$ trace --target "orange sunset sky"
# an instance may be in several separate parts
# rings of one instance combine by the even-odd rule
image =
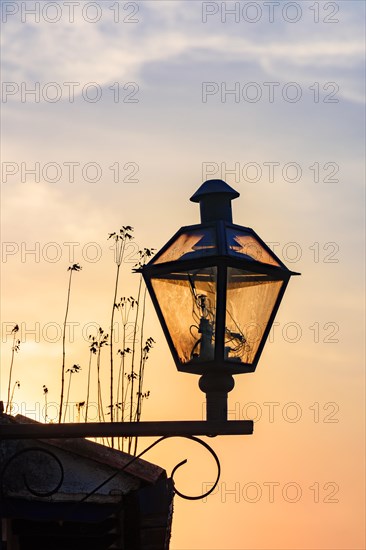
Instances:
[[[364,83],[364,2],[209,2],[170,0],[119,2],[76,2],[73,9],[65,2],[2,2],[2,121],[1,399],[6,400],[13,326],[19,324],[20,349],[15,357],[12,381],[21,381],[14,393],[13,410],[44,422],[43,384],[48,385],[49,415],[56,419],[56,405],[59,401],[63,319],[65,314],[69,264],[79,262],[83,269],[73,275],[65,367],[78,363],[83,368],[72,380],[68,420],[77,421],[75,403],[85,399],[88,358],[88,335],[101,325],[108,333],[115,271],[109,234],[126,224],[135,227],[123,266],[118,296],[135,295],[139,276],[130,274],[140,247],[161,248],[181,226],[199,223],[199,208],[188,200],[205,179],[222,178],[241,193],[233,205],[234,222],[253,228],[289,268],[303,274],[291,280],[255,374],[237,375],[235,388],[229,395],[230,419],[255,419],[254,435],[208,439],[221,460],[222,476],[216,491],[204,501],[190,502],[175,498],[171,550],[361,550],[365,548],[364,341]],[[203,419],[204,395],[198,388],[198,377],[177,372],[153,308],[148,301],[145,334],[156,341],[146,368],[145,389],[151,391],[143,411],[143,420]],[[170,470],[185,457],[189,462],[176,473],[177,486],[189,495],[206,491],[216,474],[211,458],[190,442],[178,439],[164,442],[144,457]],[[140,450],[151,441],[139,441]],[[107,354],[103,374],[107,380]]]

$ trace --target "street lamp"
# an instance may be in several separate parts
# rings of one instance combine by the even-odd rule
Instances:
[[[208,180],[196,192],[190,200],[200,204],[201,223],[181,228],[148,264],[135,270],[143,275],[178,370],[200,376],[199,387],[206,395],[206,420],[121,422],[72,424],[9,424],[0,427],[0,439],[86,437],[144,437],[159,436],[166,437],[208,435],[243,435],[253,433],[253,420],[227,420],[227,396],[234,386],[233,375],[255,371],[258,362],[290,277],[297,274],[289,270],[252,229],[233,224],[231,202],[240,195],[222,180]]]
[[[138,270],[142,273],[178,370],[184,372],[200,375],[199,387],[206,394],[207,406],[206,417],[208,421],[227,422],[227,395],[234,387],[233,374],[254,372],[291,275],[298,275],[289,270],[252,229],[233,224],[231,202],[240,195],[222,180],[210,180],[203,183],[190,200],[200,204],[201,223],[181,228],[147,265]]]
[[[290,277],[299,274],[290,271],[252,229],[233,224],[231,202],[240,195],[222,180],[209,180],[202,184],[190,200],[200,204],[201,223],[181,228],[148,264],[136,270],[143,275],[178,370],[200,376],[199,387],[206,395],[206,421],[163,421],[68,424],[14,424],[11,420],[0,426],[0,440],[15,439],[98,437],[142,437],[161,436],[156,441],[126,464],[129,465],[163,440],[172,437],[184,437],[199,443],[211,453],[217,465],[217,477],[211,488],[203,494],[196,496],[185,495],[174,487],[174,491],[183,498],[193,500],[204,498],[214,491],[220,477],[220,463],[216,454],[208,444],[194,436],[243,435],[253,433],[253,420],[227,420],[227,396],[234,386],[233,375],[255,371],[261,354]],[[107,483],[119,473],[117,469],[103,484]],[[171,478],[179,467],[187,460],[181,462],[172,470]],[[3,477],[7,464],[0,475],[0,491]],[[0,401],[0,417],[2,412]]]

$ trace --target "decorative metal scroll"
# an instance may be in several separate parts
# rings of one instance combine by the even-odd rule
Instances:
[[[16,472],[22,479],[25,486],[29,493],[37,497],[49,497],[58,492],[62,485],[64,478],[64,469],[60,460],[53,452],[41,447],[29,447],[20,450],[12,455],[5,463],[0,474],[0,499],[3,499],[5,495],[5,485],[9,487],[9,481],[6,476],[12,475],[11,467],[21,455],[34,452],[40,453],[44,455],[44,460],[47,456],[50,460],[47,469],[51,467],[58,469],[58,474],[54,486],[45,490],[39,490],[34,487],[34,479],[32,485],[27,474],[24,470],[29,462],[23,460],[22,467],[23,471]],[[118,469],[111,475],[82,498],[75,506],[77,508],[108,483],[126,469],[133,463],[154,447],[164,440],[174,437],[182,437],[193,441],[203,446],[211,455],[214,459],[217,467],[217,477],[212,487],[204,493],[199,495],[187,495],[176,488],[174,481],[174,476],[177,470],[182,466],[187,463],[187,459],[180,462],[173,468],[171,475],[173,481],[175,494],[186,500],[198,500],[206,497],[215,490],[220,478],[221,468],[218,457],[212,448],[205,442],[194,436],[163,436],[154,442],[140,453],[129,461],[122,467]],[[42,479],[45,480],[44,470],[42,470]],[[52,477],[55,477],[55,471]]]
[[[48,467],[56,466],[59,470],[58,480],[54,486],[48,490],[40,491],[31,487],[27,477],[27,473],[21,470],[16,473],[22,478],[25,488],[33,495],[39,497],[48,497],[58,492],[64,480],[64,470],[60,459],[52,452],[41,447],[30,447],[19,450],[15,453],[7,460],[2,469],[0,476],[0,494],[2,499],[4,496],[4,481],[6,481],[6,475],[11,467],[21,455],[34,452],[42,454],[55,463],[49,462]],[[26,461],[22,463],[22,467],[26,467],[28,463]],[[45,476],[43,471],[42,479],[44,480],[47,476]],[[44,460],[40,462],[44,463]]]
[[[205,442],[194,436],[163,436],[154,442],[131,460],[120,469],[115,472],[81,499],[80,503],[85,501],[102,487],[113,479],[121,472],[127,469],[131,464],[142,456],[162,441],[168,439],[175,437],[180,437],[194,441],[206,448],[213,457],[217,466],[217,477],[212,487],[206,493],[196,496],[192,496],[186,495],[177,489],[174,484],[174,492],[183,499],[190,500],[197,500],[205,498],[214,491],[219,481],[221,472],[221,468],[219,460],[213,449]],[[187,458],[179,463],[173,468],[171,476],[174,482],[174,475],[178,468],[187,463]]]

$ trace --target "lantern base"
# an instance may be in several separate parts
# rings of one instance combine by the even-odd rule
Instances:
[[[221,372],[219,373],[207,373],[202,376],[199,381],[199,387],[206,395],[206,420],[209,422],[223,422],[227,421],[228,403],[228,394],[234,387],[235,383],[233,377],[229,374]]]

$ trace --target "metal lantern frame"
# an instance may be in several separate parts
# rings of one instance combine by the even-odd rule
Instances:
[[[215,373],[224,372],[230,374],[237,374],[254,372],[258,363],[279,307],[291,276],[299,274],[289,270],[256,233],[253,229],[221,220],[181,227],[149,263],[138,270],[142,273],[178,371],[201,375],[211,372]],[[205,361],[184,363],[180,360],[168,327],[158,298],[152,284],[153,278],[160,278],[165,275],[185,273],[203,268],[217,268],[217,291],[215,337],[215,351],[213,360]],[[283,281],[263,333],[253,361],[249,363],[236,363],[229,359],[225,358],[224,343],[227,291],[227,279],[228,267],[260,275],[265,275],[267,281]],[[194,259],[157,262],[174,244],[182,235],[200,231],[210,230],[215,234],[216,253],[205,254]],[[278,266],[251,259],[241,258],[239,254],[235,256],[230,252],[227,237],[227,229],[237,232],[243,232],[254,239],[265,252],[277,262]]]

